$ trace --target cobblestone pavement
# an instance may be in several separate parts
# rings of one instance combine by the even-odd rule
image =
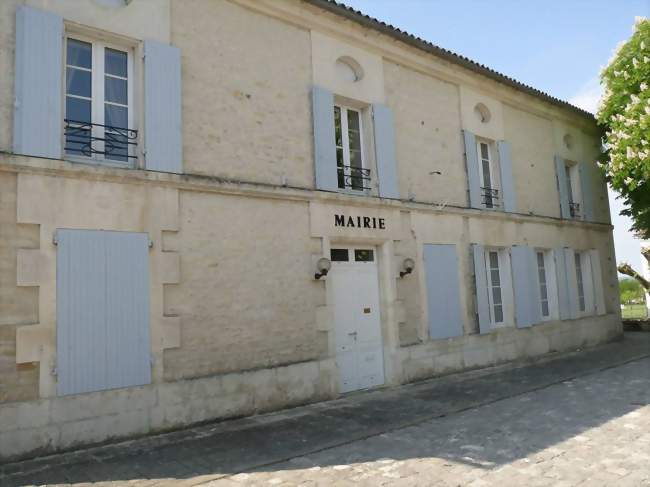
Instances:
[[[53,485],[201,485],[218,486],[267,485],[315,485],[498,486],[650,486],[650,333],[630,334],[624,341],[523,366],[510,366],[469,373],[401,387],[348,396],[342,399],[261,416],[202,426],[178,432],[12,464],[0,465],[0,486],[44,484]]]

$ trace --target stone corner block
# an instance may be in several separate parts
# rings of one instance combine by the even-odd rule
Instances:
[[[161,274],[161,280],[163,284],[178,284],[180,281],[180,255],[175,252],[163,252],[160,254]]]
[[[17,286],[39,286],[44,282],[52,279],[52,270],[48,260],[48,256],[38,249],[17,249],[17,276],[16,280]]]
[[[53,346],[54,342],[54,335],[51,328],[41,324],[29,325],[21,326],[16,329],[16,364],[36,362],[40,362],[45,348]]]
[[[181,321],[179,316],[163,316],[161,323],[161,349],[179,348],[181,344]]]

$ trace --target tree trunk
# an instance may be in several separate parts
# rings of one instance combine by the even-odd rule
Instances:
[[[632,277],[638,281],[642,286],[645,290],[646,294],[650,292],[650,282],[633,269],[630,265],[626,263],[622,263],[617,268],[620,273]],[[650,255],[650,249],[647,253],[647,255]],[[648,258],[645,253],[644,254],[645,257]]]

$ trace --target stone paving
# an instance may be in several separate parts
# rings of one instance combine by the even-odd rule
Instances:
[[[629,334],[624,341],[527,365],[511,366],[453,376],[412,385],[348,396],[342,399],[262,416],[203,426],[169,434],[17,463],[0,466],[0,486],[44,484],[157,485],[165,486],[188,485],[231,486],[254,485],[316,485],[501,486],[650,486],[650,334],[646,333]]]

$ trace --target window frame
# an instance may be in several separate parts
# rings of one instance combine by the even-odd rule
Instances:
[[[494,146],[494,142],[486,139],[481,139],[477,138],[476,143],[477,156],[478,160],[479,180],[479,187],[481,194],[481,206],[486,209],[493,210],[497,210],[502,206],[499,202],[501,199],[500,195],[496,197],[496,202],[492,201],[489,207],[485,199],[485,196],[483,192],[486,189],[495,190],[500,193],[500,188],[497,183],[498,179],[496,177],[496,161],[495,157],[496,151]],[[485,188],[484,183],[484,175],[483,163],[485,159],[482,156],[481,146],[482,144],[486,145],[488,153],[488,164],[490,184],[489,188]]]
[[[91,123],[105,125],[105,105],[106,101],[105,92],[105,52],[106,48],[127,53],[127,130],[138,130],[137,125],[135,91],[135,55],[136,47],[132,43],[116,41],[99,35],[95,36],[87,33],[71,30],[66,30],[63,41],[63,55],[62,72],[63,80],[62,111],[64,115],[64,119],[67,118],[66,106],[67,90],[67,46],[70,39],[91,44]],[[127,150],[130,157],[126,162],[107,158],[102,154],[92,154],[88,156],[67,153],[65,149],[66,141],[64,125],[61,132],[63,152],[63,159],[73,162],[125,168],[138,168],[139,162],[138,145],[130,145]],[[92,127],[91,137],[104,138],[105,131],[103,127]],[[99,151],[104,151],[104,141],[96,141],[95,146]],[[135,140],[139,143],[140,136],[138,131],[138,136]]]
[[[567,196],[569,204],[579,204],[579,211],[577,215],[570,215],[571,218],[580,219],[584,210],[582,203],[582,199],[579,175],[579,167],[578,163],[569,160],[565,160],[564,163],[566,186],[567,184]]]
[[[360,170],[369,170],[364,147],[365,142],[364,137],[363,110],[340,102],[335,102],[332,108],[334,112],[338,108],[341,115],[341,137],[344,171],[344,178],[351,178],[350,150],[350,146],[348,126],[348,111],[353,111],[358,114],[359,128],[359,137],[361,164]],[[367,194],[371,191],[372,177],[371,174],[367,189],[354,189],[351,185],[341,188],[338,184],[338,157],[335,161],[337,174],[337,186],[339,191],[348,192],[355,194]],[[335,139],[335,152],[339,149]],[[364,185],[365,181],[361,180]]]
[[[591,253],[587,250],[573,250],[574,260],[574,270],[576,282],[576,293],[578,309],[576,310],[579,317],[591,316],[596,313],[596,302],[594,278],[592,270],[591,257]],[[583,293],[584,309],[580,309],[580,286],[578,280],[578,269],[577,264],[579,258]]]
[[[493,328],[498,328],[512,326],[513,322],[513,314],[512,277],[510,273],[510,262],[509,249],[502,247],[486,247],[484,250],[484,260],[483,267],[486,274],[486,279],[489,309],[490,325]],[[490,256],[491,252],[496,252],[498,257],[499,285],[501,297],[502,320],[497,322],[495,316],[493,288],[491,277]]]
[[[539,301],[540,315],[542,321],[550,321],[559,319],[559,308],[555,262],[553,250],[544,248],[535,248],[535,259],[537,271],[536,283],[538,288],[540,300]],[[543,254],[544,269],[545,271],[545,282],[547,294],[547,300],[549,312],[548,316],[543,316],[543,311],[541,291],[541,284],[539,274],[538,255]]]

